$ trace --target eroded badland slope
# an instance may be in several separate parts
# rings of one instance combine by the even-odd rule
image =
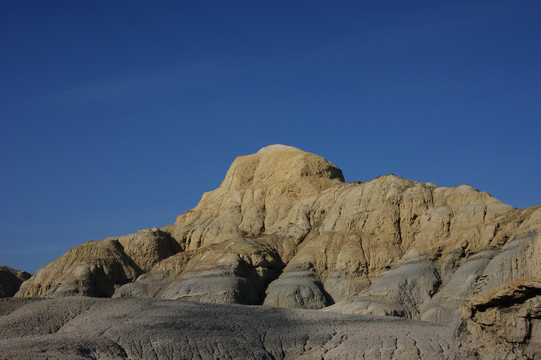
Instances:
[[[219,188],[205,194],[195,208],[179,216],[174,224],[161,228],[142,230],[134,234],[88,242],[71,250],[39,271],[22,285],[16,297],[63,297],[77,295],[120,298],[153,298],[227,304],[264,305],[284,308],[323,309],[327,312],[303,312],[299,310],[273,310],[269,307],[240,307],[273,323],[275,314],[298,315],[320,329],[307,330],[308,342],[319,336],[317,357],[340,358],[328,341],[350,349],[340,354],[356,358],[355,342],[369,341],[354,336],[371,337],[370,332],[356,335],[320,323],[358,319],[359,324],[347,323],[346,328],[360,326],[364,318],[343,314],[397,316],[426,322],[409,322],[412,345],[425,358],[456,356],[489,358],[498,355],[535,358],[541,356],[541,206],[519,210],[467,185],[445,188],[388,175],[366,182],[346,183],[338,167],[319,156],[282,145],[271,145],[254,154],[236,158]],[[284,351],[282,338],[269,354],[275,358],[313,358],[306,347],[293,346]],[[423,346],[416,330],[433,332],[435,344]],[[135,307],[154,303],[140,299],[117,299],[113,304],[125,303]],[[119,330],[100,346],[116,348],[123,331]],[[398,319],[387,317],[378,326],[402,326]],[[101,300],[79,300],[93,308],[103,306]],[[117,350],[136,357],[143,355],[122,346]],[[20,310],[46,303],[52,299],[21,305]],[[389,354],[381,358],[399,358],[396,343]],[[338,333],[351,338],[351,343],[336,338]],[[169,310],[172,302],[154,302]],[[379,349],[383,352],[387,340],[381,340]],[[458,345],[452,352],[448,347],[456,340]],[[366,354],[377,354],[365,345]],[[189,310],[200,305],[183,305]],[[264,336],[255,329],[254,336]],[[43,341],[38,334],[33,341]],[[452,327],[454,335],[447,334]]]

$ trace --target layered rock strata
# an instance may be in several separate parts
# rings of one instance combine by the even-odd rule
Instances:
[[[463,301],[471,296],[521,279],[541,277],[541,207],[520,210],[504,204],[489,194],[465,185],[447,188],[388,175],[366,182],[346,182],[339,168],[322,157],[283,145],[271,145],[254,154],[236,158],[219,188],[205,194],[195,208],[179,216],[174,224],[158,229],[143,230],[135,234],[86,243],[73,249],[40,270],[20,288],[17,297],[75,295],[129,297],[152,297],[222,303],[258,304],[296,308],[325,309],[340,313],[394,315],[443,323],[460,319],[459,310]]]

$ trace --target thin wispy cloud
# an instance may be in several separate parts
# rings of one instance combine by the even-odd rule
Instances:
[[[187,66],[183,65],[172,67],[158,71],[139,74],[128,74],[110,79],[103,79],[79,85],[50,95],[47,100],[53,103],[73,106],[77,107],[94,103],[105,102],[116,100],[140,94],[185,81],[195,72],[201,71],[204,66],[200,65]]]

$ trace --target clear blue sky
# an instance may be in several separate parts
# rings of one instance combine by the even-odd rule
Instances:
[[[253,153],[265,145],[282,143],[324,156],[342,169],[347,181],[368,180],[387,173],[442,186],[469,184],[521,209],[541,203],[541,1],[226,1],[220,2],[198,1],[0,1],[0,159],[0,264],[32,272],[83,242],[173,223],[176,216],[195,206],[203,192],[217,188],[235,156]]]

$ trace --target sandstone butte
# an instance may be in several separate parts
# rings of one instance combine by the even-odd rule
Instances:
[[[287,308],[320,309],[328,313],[393,316],[455,326],[455,335],[468,357],[541,358],[541,205],[522,210],[504,204],[489,194],[467,185],[446,188],[387,175],[367,182],[345,182],[340,168],[321,157],[289,146],[271,145],[251,155],[236,157],[219,188],[204,194],[196,207],[179,216],[173,225],[137,231],[133,234],[83,243],[39,270],[21,286],[15,297],[62,297],[78,295],[92,297],[177,299],[211,303],[259,305]]]

